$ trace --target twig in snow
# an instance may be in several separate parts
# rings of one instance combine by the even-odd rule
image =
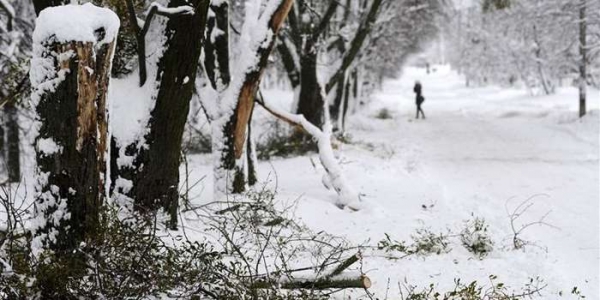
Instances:
[[[545,221],[547,217],[551,212],[551,209],[543,215],[536,221],[525,223],[518,224],[522,215],[523,216],[535,203],[534,200],[542,196],[549,197],[548,195],[544,194],[537,194],[528,198],[523,201],[513,209],[509,211],[508,204],[513,198],[507,199],[505,206],[506,212],[510,220],[510,224],[512,233],[513,233],[512,238],[513,249],[520,249],[527,245],[532,245],[532,243],[525,240],[521,238],[522,233],[527,229],[535,225],[546,226],[551,228],[558,229],[555,225],[550,224]]]

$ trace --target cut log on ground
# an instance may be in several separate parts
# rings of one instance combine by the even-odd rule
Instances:
[[[316,279],[300,279],[277,281],[263,281],[257,282],[252,285],[252,288],[259,289],[265,289],[275,287],[283,289],[312,289],[316,290],[333,289],[349,289],[353,288],[362,289],[366,289],[370,288],[372,284],[370,278],[364,275],[352,277],[328,278]]]

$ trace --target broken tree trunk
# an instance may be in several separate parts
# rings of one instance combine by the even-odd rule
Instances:
[[[230,193],[241,193],[252,180],[248,180],[248,151],[247,147],[248,135],[248,127],[254,107],[254,99],[263,73],[267,65],[269,56],[274,48],[276,36],[283,24],[293,4],[294,0],[273,0],[266,6],[270,9],[263,12],[264,16],[260,16],[258,26],[265,28],[264,35],[250,36],[245,46],[249,49],[244,55],[256,56],[256,60],[245,60],[240,58],[241,65],[237,67],[243,70],[238,77],[230,85],[219,93],[219,109],[212,123],[213,137],[213,149],[215,156],[214,174],[215,178],[215,194],[217,198]],[[223,55],[216,54],[217,59]],[[256,32],[263,32],[258,28]],[[247,32],[242,34],[251,35]]]
[[[108,114],[107,93],[116,35],[119,24],[117,16],[109,10],[88,4],[81,6],[48,8],[40,14],[34,34],[34,53],[30,75],[33,89],[32,99],[40,126],[36,140],[36,154],[38,181],[38,196],[35,209],[37,222],[36,235],[39,240],[38,246],[46,246],[52,250],[66,253],[77,247],[78,243],[94,237],[99,221],[99,209],[105,197],[106,161],[108,142]],[[55,20],[65,20],[66,25],[74,25],[69,17],[84,16],[89,13],[96,17],[101,14],[105,22],[91,22],[81,18],[77,33],[71,35],[63,30],[65,25]]]
[[[32,245],[33,254],[41,258],[36,283],[41,288],[41,299],[69,298],[68,278],[85,276],[85,256],[78,249],[83,245],[96,243],[100,224],[100,210],[106,195],[106,160],[109,142],[107,93],[116,36],[119,26],[119,18],[110,10],[87,4],[81,6],[71,5],[44,9],[36,21],[36,26],[33,36],[33,53],[30,76],[33,89],[32,100],[36,114],[37,135],[35,142],[38,181],[32,230],[34,234]]]

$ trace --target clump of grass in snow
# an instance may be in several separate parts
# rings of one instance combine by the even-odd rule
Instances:
[[[476,255],[480,258],[487,256],[493,249],[494,244],[490,237],[488,233],[488,226],[483,218],[477,217],[473,219],[465,222],[465,226],[460,234],[460,239],[463,246],[470,252]]]
[[[385,108],[381,108],[383,109],[380,109],[376,116],[377,119],[381,119],[384,120],[388,119],[392,119],[393,117],[389,109]]]
[[[385,234],[386,238],[380,241],[376,247],[380,250],[384,250],[387,252],[401,252],[409,255],[416,254],[423,255],[449,253],[451,249],[449,247],[448,235],[441,233],[437,234],[428,229],[424,228],[422,229],[418,229],[415,234],[411,235],[413,241],[412,244],[408,245],[403,241],[392,240],[388,234]]]

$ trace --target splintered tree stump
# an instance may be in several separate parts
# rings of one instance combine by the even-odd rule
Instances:
[[[32,61],[31,78],[33,89],[32,101],[35,106],[39,128],[36,140],[36,155],[38,179],[36,210],[36,244],[63,253],[74,249],[83,241],[88,241],[95,236],[99,223],[100,208],[105,197],[106,161],[109,137],[107,93],[117,30],[119,25],[117,16],[111,11],[88,4],[81,6],[67,6],[44,9],[37,20],[34,35],[34,55]]]

